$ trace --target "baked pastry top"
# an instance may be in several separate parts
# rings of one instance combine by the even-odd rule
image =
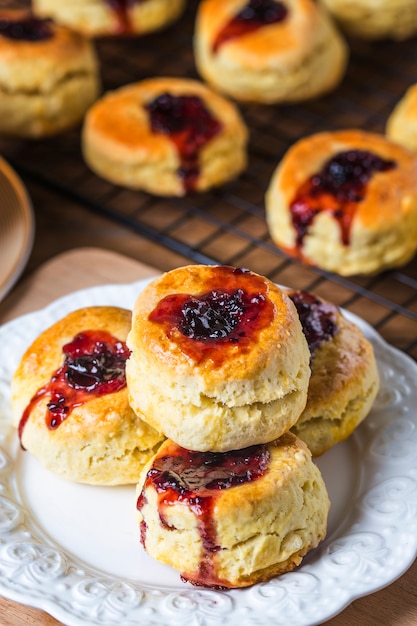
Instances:
[[[133,310],[132,327],[127,340],[131,353],[126,370],[132,407],[140,412],[149,423],[185,448],[197,450],[225,451],[272,440],[287,431],[296,420],[305,405],[309,375],[309,353],[296,310],[290,299],[269,280],[247,270],[223,266],[194,265],[177,268],[152,281],[138,296]]]
[[[301,139],[288,150],[275,170],[266,194],[266,215],[272,238],[278,246],[304,262],[344,275],[375,273],[386,268],[404,264],[412,258],[417,248],[417,155],[380,135],[353,129],[333,132],[325,132]]]
[[[97,57],[92,43],[81,35],[50,20],[34,17],[29,10],[0,9],[0,132],[4,134],[35,137],[57,133],[80,122],[86,110],[97,97],[100,89],[100,82]]]
[[[59,0],[33,0],[33,9],[37,15],[55,18],[57,22],[62,23],[91,37],[130,35],[143,35],[166,27],[180,16],[185,6],[185,0]]]
[[[194,37],[194,50],[197,69],[203,78],[214,87],[237,99],[269,103],[299,101],[314,97],[332,89],[339,83],[344,74],[348,56],[348,49],[342,37],[319,3],[312,0],[224,0],[220,3],[215,0],[204,0],[199,4]]]
[[[234,105],[198,81],[166,77],[150,79],[129,85],[107,94],[92,107],[86,116],[82,140],[84,157],[92,169],[102,176],[116,183],[130,187],[143,189],[157,195],[183,195],[190,191],[203,191],[213,186],[221,184],[238,175],[246,166],[246,148],[248,132],[240,113]]]
[[[386,126],[386,135],[390,140],[398,143],[411,150],[417,152],[417,83],[410,86],[394,108],[388,118]]]
[[[405,40],[417,33],[417,6],[414,0],[322,0],[323,4],[344,31],[351,36],[372,40],[388,38],[396,40]]]
[[[316,547],[326,534],[329,501],[324,481],[305,444],[288,432],[274,442],[226,453],[190,452],[167,440],[143,470],[137,486],[138,499],[137,504],[141,541],[147,553],[154,558],[179,570],[183,579],[199,586],[228,588],[243,587],[268,580],[274,576],[290,571],[302,561],[303,556]]]
[[[314,456],[319,456],[341,441],[347,438],[366,417],[370,411],[379,389],[379,375],[372,345],[363,334],[359,327],[345,317],[339,308],[327,301],[311,293],[295,290],[288,290],[288,294],[296,306],[311,355],[311,372],[306,407],[291,431],[305,442]]]
[[[38,459],[45,467],[69,480],[92,484],[119,484],[137,482],[138,473],[146,460],[154,453],[163,436],[147,425],[129,406],[125,372],[125,365],[130,353],[125,342],[131,321],[131,312],[117,307],[85,307],[70,313],[40,334],[25,352],[12,379],[12,406],[14,423],[17,428],[22,447]]]

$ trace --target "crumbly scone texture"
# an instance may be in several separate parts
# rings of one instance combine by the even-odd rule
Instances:
[[[149,426],[129,407],[127,387],[116,392],[96,397],[82,405],[74,408],[56,430],[49,430],[46,421],[48,396],[35,404],[23,431],[22,445],[48,469],[71,481],[100,485],[136,483],[140,471],[144,464],[153,454],[164,437]],[[18,427],[22,415],[35,393],[50,381],[51,377],[63,363],[63,346],[72,340],[79,332],[87,330],[105,330],[124,342],[131,324],[131,312],[121,308],[104,306],[83,308],[69,314],[41,333],[25,352],[12,379],[12,406],[14,425]]]
[[[219,185],[240,174],[246,168],[248,132],[246,125],[236,106],[197,80],[165,77],[150,79],[128,85],[107,94],[93,105],[86,116],[82,136],[82,145],[84,157],[88,165],[99,175],[113,182],[127,187],[143,189],[156,195],[183,196],[186,192],[182,179],[179,175],[180,159],[176,146],[169,136],[152,131],[146,106],[163,93],[168,93],[175,96],[192,95],[199,97],[208,110],[222,125],[222,130],[199,151],[199,173],[195,191],[204,191],[211,187]]]
[[[343,30],[351,36],[373,40],[387,38],[391,38],[395,40],[405,40],[417,33],[417,6],[414,0],[322,0],[323,4]]]
[[[127,342],[131,352],[126,369],[131,404],[152,426],[184,447],[193,450],[224,451],[270,441],[286,432],[298,418],[305,405],[310,372],[308,348],[295,307],[286,294],[266,278],[260,277],[267,297],[273,303],[273,320],[260,331],[244,350],[239,343],[225,343],[224,350],[227,355],[220,364],[214,364],[210,358],[198,360],[187,355],[173,336],[169,337],[162,325],[149,319],[150,314],[164,297],[174,294],[201,295],[214,288],[221,289],[223,276],[217,266],[192,265],[175,269],[152,281],[137,298],[133,311],[132,326]],[[245,288],[245,274],[240,274],[236,287]]]
[[[33,0],[33,9],[36,14],[43,17],[50,17],[58,22],[66,25],[90,37],[113,36],[128,34],[142,35],[164,28],[179,18],[185,7],[185,0],[147,0],[143,2],[131,3],[125,12],[118,11],[116,7],[112,8],[111,3],[103,0],[59,0]]]
[[[370,151],[385,159],[395,161],[396,166],[388,171],[374,173],[367,185],[365,197],[358,203],[351,228],[349,244],[343,245],[339,224],[329,212],[323,211],[316,217],[304,238],[301,253],[304,262],[342,275],[371,274],[393,267],[403,265],[413,257],[417,249],[417,158],[415,153],[389,140],[385,136],[353,129],[319,133],[302,139],[293,145],[284,156],[273,173],[265,198],[267,221],[272,238],[278,246],[296,256],[296,232],[292,222],[290,206],[302,184],[314,174],[320,171],[325,163],[335,155],[346,150],[359,150]]]
[[[289,432],[268,445],[270,456],[269,467],[262,476],[253,481],[218,491],[212,514],[216,543],[221,549],[211,553],[210,564],[213,573],[226,587],[244,587],[267,580],[291,570],[301,563],[303,556],[316,547],[325,538],[329,506],[328,494],[320,471],[312,461],[310,452],[305,444]],[[162,524],[158,509],[158,494],[152,484],[145,486],[146,475],[152,464],[151,460],[143,469],[137,488],[137,496],[144,495],[145,503],[138,513],[139,522],[145,529],[142,535],[147,553],[158,561],[170,565],[196,584],[208,582],[200,579],[201,568],[204,551],[196,517],[192,510],[182,502],[174,504],[164,511],[165,519]],[[168,451],[173,442],[168,441],[163,444],[156,456],[162,455]]]
[[[379,375],[372,345],[357,326],[337,310],[336,317],[337,332],[334,336],[321,344],[315,352],[311,362],[311,374],[306,407],[297,422],[291,430],[308,445],[314,457],[321,455],[339,442],[345,440],[366,417],[369,413],[379,390]]]
[[[316,97],[335,88],[343,78],[348,60],[348,48],[343,38],[326,12],[313,0],[287,0],[288,14],[283,21],[267,25],[253,32],[231,39],[223,44],[217,51],[213,51],[213,43],[221,30],[246,4],[245,0],[225,0],[220,3],[216,0],[202,0],[198,9],[194,38],[194,54],[197,69],[202,77],[213,87],[237,100],[258,102],[267,104],[301,101]]]
[[[99,95],[101,87],[97,56],[92,43],[85,37],[63,26],[52,24],[53,37],[37,41],[15,40],[0,35],[0,134],[4,134],[34,138],[56,134],[80,123],[86,111]],[[28,11],[0,9],[0,19],[17,21],[28,16]]]
[[[398,102],[392,111],[388,118],[386,126],[386,134],[389,139],[402,145],[411,150],[417,152],[417,83],[408,88],[404,95]]]

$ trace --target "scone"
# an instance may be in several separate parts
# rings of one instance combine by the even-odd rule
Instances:
[[[175,269],[154,280],[139,294],[134,307],[131,330],[127,340],[131,353],[126,369],[131,405],[152,426],[183,447],[191,450],[223,452],[273,440],[289,430],[305,407],[309,377],[309,351],[295,307],[287,295],[267,279],[247,270],[225,266],[191,265]]]
[[[194,52],[196,67],[202,77],[213,87],[237,100],[258,102],[267,104],[302,101],[316,97],[335,88],[343,78],[348,60],[348,48],[343,38],[327,14],[315,0],[222,0],[203,0],[198,7],[194,38]]]
[[[198,81],[176,78],[155,78],[126,86],[107,94],[92,107],[86,116],[82,140],[84,157],[88,165],[100,176],[123,186],[145,190],[156,195],[167,195],[180,196],[192,191],[200,192],[221,184],[237,176],[246,167],[247,155],[246,147],[248,134],[246,126],[236,107]]]
[[[22,447],[38,459],[46,468],[71,481],[100,485],[113,485],[137,482],[139,473],[144,464],[154,453],[163,437],[142,420],[129,406],[125,372],[125,363],[130,354],[125,341],[131,322],[131,312],[117,307],[84,307],[67,315],[40,334],[24,354],[12,380],[12,405],[14,422],[17,428]]]
[[[402,145],[411,150],[417,152],[417,83],[408,88],[406,92],[394,108],[387,121],[386,130],[386,134],[389,139]]]
[[[81,35],[65,27],[57,25],[51,21],[34,17],[29,11],[22,10],[0,9],[0,134],[33,138],[43,137],[59,133],[80,123],[87,109],[99,95],[100,81],[97,57],[91,42]]]
[[[33,9],[36,14],[43,17],[51,17],[57,21],[83,33],[90,37],[129,35],[143,35],[163,28],[169,25],[180,16],[185,6],[185,0],[67,0],[33,0]]]
[[[274,442],[226,453],[190,452],[167,440],[144,469],[139,480],[137,505],[141,540],[146,552],[154,558],[179,570],[183,579],[197,585],[226,588],[245,587],[290,571],[300,563],[304,555],[317,546],[326,535],[329,500],[323,479],[306,446],[289,432]]]
[[[272,176],[266,195],[266,216],[271,236],[276,244],[290,255],[298,258],[304,262],[341,275],[370,274],[407,263],[417,251],[417,155],[377,134],[352,129],[320,133],[302,139],[292,146],[283,157]]]
[[[311,355],[311,374],[306,407],[291,431],[307,444],[313,456],[319,456],[341,441],[346,440],[369,413],[379,390],[379,376],[372,345],[365,337],[359,328],[342,314],[339,308],[313,294],[301,291],[288,290],[288,294],[296,306],[309,347]]]
[[[390,38],[396,40],[404,40],[411,37],[417,33],[417,5],[415,0],[321,0],[323,4],[344,31],[351,36],[372,40]]]

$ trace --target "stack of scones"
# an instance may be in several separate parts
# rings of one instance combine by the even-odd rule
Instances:
[[[141,543],[148,555],[179,570],[182,580],[212,588],[246,587],[292,570],[325,538],[330,502],[324,481],[313,459],[350,435],[370,411],[380,384],[372,346],[358,329],[337,307],[311,294],[281,287],[250,270],[228,266],[189,265],[175,269],[151,281],[137,297],[133,312],[113,306],[89,307],[71,312],[39,335],[24,354],[12,380],[13,413],[22,448],[35,456],[48,469],[71,481],[99,485],[137,484],[136,505]]]

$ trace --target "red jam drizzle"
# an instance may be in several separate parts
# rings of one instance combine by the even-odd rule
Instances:
[[[53,37],[53,27],[51,19],[42,19],[29,15],[22,19],[16,20],[0,19],[0,36],[13,40],[20,41],[29,41],[33,42],[46,40]]]
[[[145,489],[152,485],[158,494],[158,510],[161,523],[166,528],[172,528],[167,521],[167,513],[172,505],[179,503],[185,503],[196,517],[198,528],[202,543],[202,556],[197,574],[182,574],[181,578],[196,585],[220,588],[228,587],[227,583],[216,576],[215,569],[215,553],[221,549],[217,539],[213,515],[214,508],[219,491],[256,480],[263,476],[269,465],[270,455],[267,446],[262,444],[240,450],[223,453],[189,451],[173,443],[162,456],[156,458],[147,474],[144,487],[137,501],[137,509],[141,510],[146,502]],[[140,529],[142,544],[146,550],[146,523],[142,521]]]
[[[282,21],[288,16],[288,10],[284,3],[273,0],[250,0],[218,33],[212,45],[212,52],[216,53],[223,44],[228,41],[245,35],[253,32],[267,25]]]
[[[182,163],[177,175],[182,179],[185,191],[195,191],[200,172],[199,161],[199,152],[208,142],[222,131],[223,126],[209,111],[202,100],[198,96],[188,95],[176,96],[169,93],[163,93],[150,103],[146,107],[150,117],[152,132],[167,135],[175,145]]]
[[[124,34],[127,35],[133,32],[133,28],[131,19],[130,12],[132,8],[135,4],[139,4],[144,2],[147,0],[105,0],[112,11],[116,17],[117,23],[116,33],[122,35]]]
[[[349,150],[338,154],[328,160],[320,172],[312,176],[302,185],[290,206],[292,217],[292,222],[297,234],[296,239],[296,248],[301,249],[304,238],[317,215],[323,211],[329,212],[339,222],[342,244],[349,245],[351,226],[357,208],[357,204],[365,198],[366,194],[367,184],[374,173],[388,171],[396,167],[395,161],[385,160],[370,152],[359,150]]]
[[[208,290],[202,294],[194,295],[183,293],[167,295],[149,315],[149,320],[162,325],[168,337],[178,345],[184,353],[198,363],[209,358],[214,366],[219,366],[231,351],[238,349],[242,352],[247,351],[252,343],[256,342],[259,331],[271,324],[275,313],[274,305],[267,296],[268,287],[265,280],[247,270],[225,266],[217,266],[206,283]]]
[[[307,341],[311,356],[313,358],[318,347],[322,344],[335,336],[338,331],[336,319],[337,308],[333,305],[322,301],[310,293],[303,291],[293,291],[288,294],[295,305],[299,316],[303,331]]]
[[[76,335],[71,342],[63,346],[63,351],[65,358],[63,365],[53,374],[50,381],[36,392],[23,414],[19,424],[18,432],[21,441],[25,425],[35,405],[43,398],[49,397],[45,419],[47,427],[51,430],[58,428],[62,422],[66,419],[73,409],[98,396],[118,391],[126,386],[125,365],[130,353],[125,343],[117,339],[107,331],[87,330]]]

